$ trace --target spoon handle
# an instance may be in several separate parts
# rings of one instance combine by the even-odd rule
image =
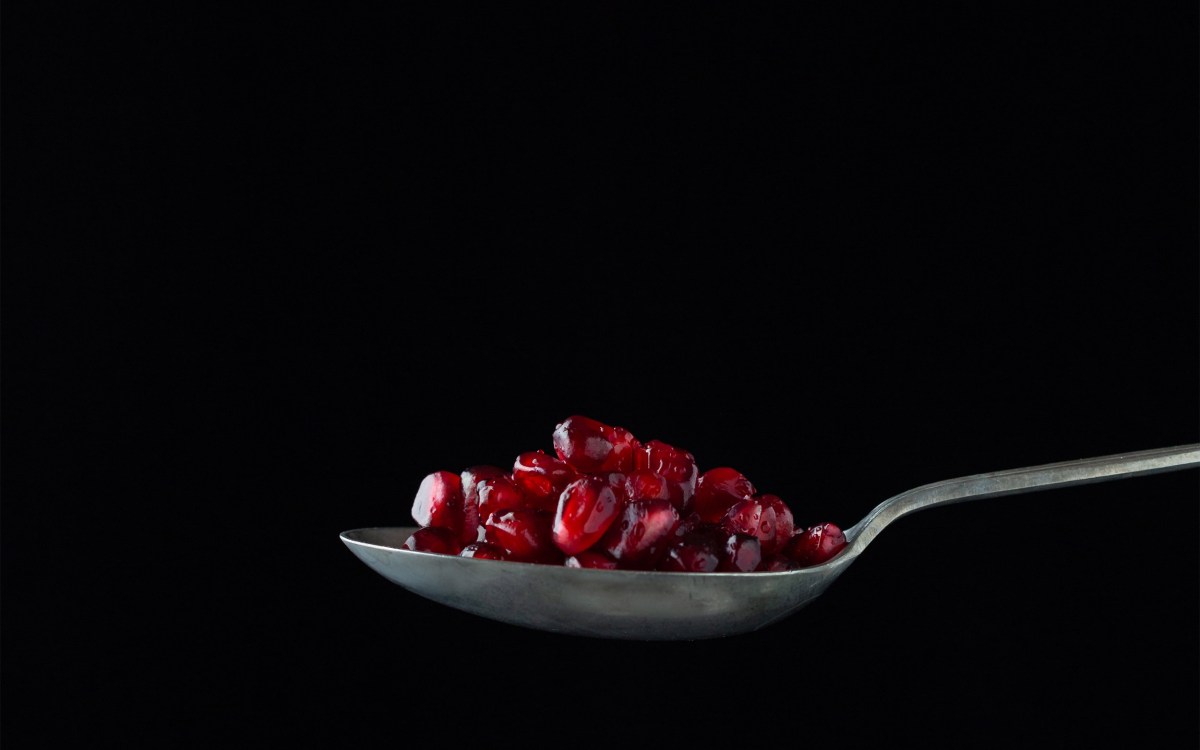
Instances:
[[[985,473],[941,481],[911,489],[886,500],[874,509],[860,522],[846,531],[853,553],[859,553],[888,523],[917,510],[964,501],[1177,470],[1200,466],[1200,444],[1191,444]]]

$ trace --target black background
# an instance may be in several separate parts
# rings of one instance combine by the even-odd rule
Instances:
[[[1198,440],[1196,10],[1168,3],[761,10],[702,4],[668,15],[627,7],[483,11],[467,8],[258,12],[97,7],[43,19],[5,8],[3,735],[32,747],[63,738],[150,746],[318,743],[575,746],[875,744],[1086,744],[1102,739],[1194,748],[1198,727],[1197,475],[1190,471],[954,506],[900,520],[814,605],[755,634],[691,643],[610,642],[525,631],[437,606],[384,581],[345,550],[337,533],[361,526],[408,525],[412,493],[428,471],[494,463],[548,444],[556,421],[577,412],[691,449],[702,466],[733,465],[792,504],[798,523],[853,523],[886,497],[919,484],[961,475]]]

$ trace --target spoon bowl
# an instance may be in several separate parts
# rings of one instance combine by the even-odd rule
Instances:
[[[845,532],[847,544],[837,556],[822,564],[785,572],[727,573],[688,573],[587,569],[441,555],[407,550],[403,544],[416,527],[361,528],[343,532],[339,537],[358,558],[382,576],[420,596],[472,614],[525,627],[580,636],[636,640],[694,640],[722,637],[754,631],[791,615],[821,595],[887,525],[906,514],[931,507],[970,500],[1183,469],[1200,465],[1200,443],[974,475],[921,486],[886,499]]]

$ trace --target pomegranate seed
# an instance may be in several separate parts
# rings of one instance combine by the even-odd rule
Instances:
[[[674,572],[713,572],[718,568],[719,558],[717,554],[709,545],[701,543],[679,543],[670,548],[666,557],[659,566],[659,570]]]
[[[478,540],[481,532],[482,521],[488,516],[480,512],[478,491],[480,483],[489,478],[505,476],[504,470],[494,466],[481,465],[471,467],[463,471],[460,475],[461,485],[464,497],[463,504],[463,522],[460,539],[463,544],[469,544]]]
[[[596,476],[602,478],[613,491],[622,505],[627,498],[627,493],[626,486],[628,477],[624,474],[619,472],[612,472]]]
[[[578,472],[569,464],[539,450],[520,454],[515,461],[512,476],[514,481],[535,503],[539,509],[551,512],[555,510],[558,498],[565,487],[578,477]]]
[[[689,510],[697,486],[698,472],[695,460],[691,453],[676,448],[659,440],[651,440],[643,445],[636,455],[635,465],[639,469],[646,469],[668,481],[671,501],[682,514]]]
[[[719,467],[704,472],[698,479],[693,500],[693,507],[703,521],[714,523],[719,522],[731,506],[740,501],[755,494],[756,490],[750,481],[738,471],[727,467]]]
[[[478,511],[481,519],[486,519],[496,513],[501,513],[507,510],[524,509],[536,509],[527,500],[525,495],[517,485],[507,476],[502,475],[484,480],[478,484]]]
[[[625,487],[625,495],[629,501],[662,499],[667,500],[671,499],[669,481],[648,469],[640,469],[633,472],[626,478]]]
[[[677,542],[684,543],[700,543],[708,546],[714,551],[719,552],[723,547],[728,534],[720,524],[714,524],[701,521],[696,513],[692,513],[678,526],[674,535]]]
[[[784,572],[796,569],[800,566],[784,554],[777,553],[765,559],[758,570],[768,572]]]
[[[626,429],[619,427],[611,427],[608,438],[613,447],[613,453],[610,459],[610,470],[626,473],[633,471],[635,467],[635,456],[640,447],[639,441]]]
[[[723,528],[729,533],[739,533],[755,535],[759,539],[763,554],[767,556],[777,553],[790,541],[793,531],[793,524],[790,512],[779,497],[771,495],[763,495],[745,499],[733,505],[727,512],[722,522]],[[782,520],[779,516],[779,507],[787,513]]]
[[[464,470],[461,474],[461,484],[465,499],[469,501],[478,490],[478,484],[487,479],[503,476],[507,476],[507,472],[499,467],[488,465],[477,465]]]
[[[752,572],[758,569],[762,561],[761,546],[757,537],[749,534],[734,533],[727,537],[718,567],[719,572]]]
[[[490,516],[485,524],[485,538],[487,543],[497,546],[504,550],[508,559],[522,562],[561,563],[564,557],[554,544],[552,534],[552,516],[546,512],[523,509],[507,511]]]
[[[558,457],[581,472],[588,473],[616,472],[627,473],[633,469],[633,456],[637,443],[636,439],[626,430],[609,426],[591,418],[575,415],[558,424],[553,434],[553,444]]]
[[[417,524],[423,527],[439,527],[449,529],[458,534],[463,528],[463,499],[461,479],[459,475],[448,471],[438,471],[427,475],[422,481],[414,499],[411,514]]]
[[[617,561],[603,552],[595,551],[585,551],[578,554],[566,558],[564,565],[567,567],[578,568],[610,569],[617,569],[618,565]]]
[[[847,541],[843,532],[838,526],[832,523],[822,523],[794,535],[784,549],[784,553],[803,567],[816,565],[831,559],[846,546]]]
[[[502,560],[506,559],[503,549],[491,544],[484,542],[478,542],[469,544],[463,548],[459,554],[463,557],[470,557],[482,559],[497,560]]]
[[[670,502],[665,500],[643,500],[627,504],[620,516],[611,526],[601,542],[602,548],[616,559],[622,568],[651,569],[666,552],[674,532],[680,521],[678,513]]]
[[[787,545],[794,534],[794,518],[790,508],[782,499],[775,495],[769,494],[763,494],[755,497],[767,507],[775,511],[775,535],[771,545],[763,547],[763,555],[770,556],[780,552]]]
[[[577,480],[566,487],[560,497],[553,525],[553,539],[558,548],[567,555],[574,555],[584,551],[598,542],[612,524],[620,509],[618,497],[606,479],[588,476]]]
[[[447,528],[430,526],[421,528],[408,537],[404,544],[405,548],[413,551],[452,555],[458,555],[460,548],[457,533]]]

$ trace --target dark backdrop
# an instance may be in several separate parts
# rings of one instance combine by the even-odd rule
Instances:
[[[628,8],[484,12],[456,6],[385,12],[93,8],[43,19],[5,8],[3,734],[41,747],[60,737],[146,746],[297,742],[576,747],[590,737],[611,746],[864,744],[874,737],[944,746],[1122,741],[1194,748],[1198,736],[1197,473],[1189,471],[943,508],[899,521],[814,605],[758,633],[715,641],[659,644],[595,641],[523,630],[439,607],[383,580],[346,551],[337,534],[352,527],[408,524],[412,494],[426,472],[496,462],[548,443],[556,421],[578,412],[691,449],[703,467],[733,465],[792,504],[799,523],[853,523],[884,498],[919,484],[971,473],[1194,442],[1198,433],[1196,9],[1135,4],[758,11],[704,4],[666,15]]]

